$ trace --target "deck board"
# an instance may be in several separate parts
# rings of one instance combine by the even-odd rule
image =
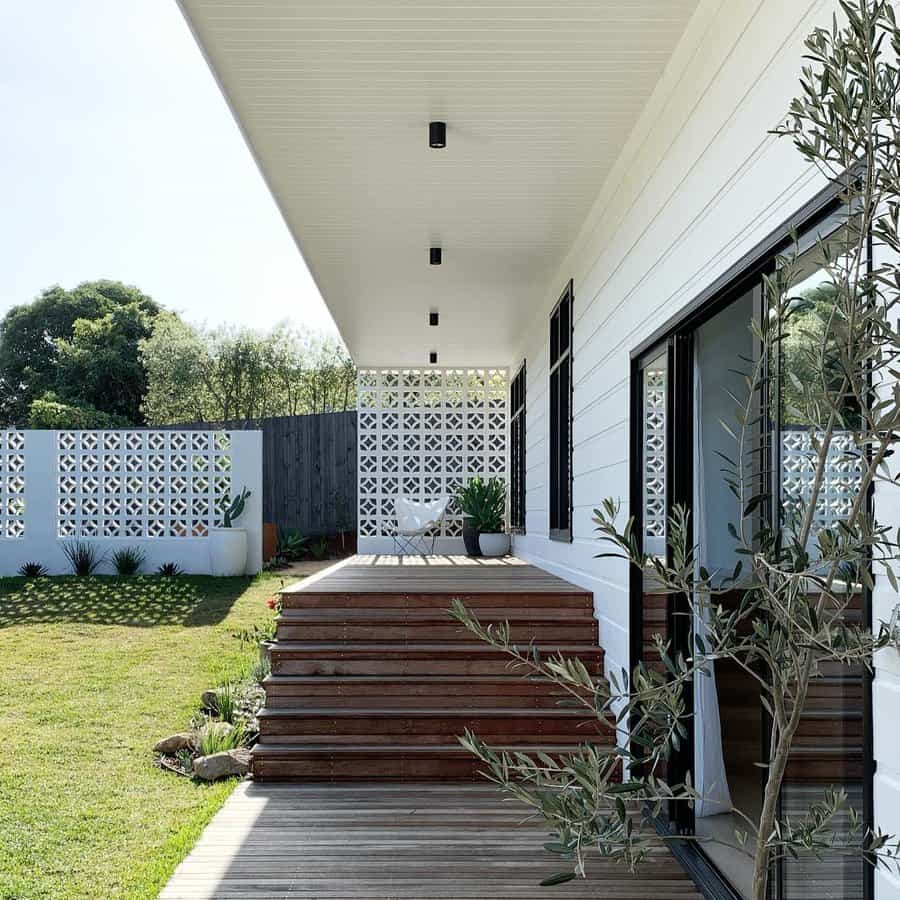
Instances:
[[[162,893],[159,900],[205,900],[228,897],[237,900],[319,898],[330,900],[413,898],[440,900],[498,900],[527,897],[531,900],[578,900],[601,897],[605,900],[699,900],[700,894],[667,851],[660,849],[635,877],[609,860],[593,859],[587,879],[551,888],[539,888],[538,882],[561,867],[542,847],[546,832],[542,822],[523,823],[524,807],[502,799],[493,786],[437,784],[260,784],[245,782],[236,789]]]
[[[514,557],[488,559],[449,555],[426,556],[356,555],[285,589],[285,593],[444,593],[476,594],[481,593],[588,593],[561,578]]]

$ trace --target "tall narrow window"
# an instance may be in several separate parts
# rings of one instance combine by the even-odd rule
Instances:
[[[551,314],[550,327],[550,539],[570,542],[572,538],[572,346],[573,320],[572,316],[573,286],[570,281]]]
[[[511,384],[510,395],[510,458],[509,462],[510,476],[510,528],[519,533],[525,533],[525,460],[526,420],[525,410],[526,402],[526,367],[524,361]]]

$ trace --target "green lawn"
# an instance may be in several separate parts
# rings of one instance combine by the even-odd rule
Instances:
[[[264,601],[280,586],[276,577],[262,576],[254,580],[200,578],[56,578],[27,583],[20,579],[0,579],[0,898],[75,897],[153,898],[237,782],[200,785],[155,768],[151,747],[158,738],[186,727],[203,689],[248,671],[253,654],[230,634],[272,616]]]

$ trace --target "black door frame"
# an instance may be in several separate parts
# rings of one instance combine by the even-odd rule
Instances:
[[[668,363],[666,479],[668,509],[676,503],[693,507],[693,336],[696,330],[774,271],[776,257],[792,248],[797,233],[812,231],[846,206],[841,200],[842,184],[839,180],[828,185],[684,307],[630,351],[629,508],[634,521],[634,533],[643,536],[643,396],[641,372],[644,366],[666,349]],[[672,841],[671,851],[708,900],[741,900],[709,857],[694,842]],[[865,672],[863,685],[864,739],[863,815],[866,825],[874,824],[874,764],[872,737],[872,673]],[[632,669],[643,656],[643,573],[631,565],[629,577],[629,645]],[[671,806],[668,823],[657,822],[660,832],[692,833],[694,825],[694,814],[683,802]],[[676,613],[688,603],[686,597],[675,597],[668,607],[669,633],[684,640],[687,618]],[[694,734],[673,760],[677,773],[693,766]],[[874,868],[864,866],[864,899],[874,898]],[[871,627],[872,617],[871,591],[864,587],[863,605],[864,619]],[[693,715],[693,691],[686,691],[685,706],[689,715]],[[780,890],[770,891],[776,898]]]

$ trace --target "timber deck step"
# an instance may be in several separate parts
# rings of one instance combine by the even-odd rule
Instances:
[[[285,641],[278,640],[272,647],[272,673],[277,674],[318,675],[407,675],[417,677],[423,675],[486,675],[515,674],[508,655],[488,645],[476,643],[408,643],[350,642],[340,643]],[[543,655],[548,656],[560,651],[567,655],[578,656],[596,675],[601,673],[603,651],[595,645],[575,644],[571,645],[536,645]]]
[[[379,609],[435,609],[446,610],[455,598],[480,615],[482,609],[515,607],[522,608],[545,608],[550,602],[561,610],[570,609],[592,614],[592,599],[590,593],[578,591],[550,596],[546,593],[450,592],[429,592],[420,594],[404,592],[387,593],[378,591],[353,593],[324,591],[308,592],[294,592],[288,587],[279,592],[283,609],[311,609],[356,608],[368,610]]]
[[[377,641],[382,643],[401,640],[413,640],[417,642],[461,642],[478,643],[479,639],[444,610],[357,610],[353,609],[315,610],[290,609],[283,612],[277,619],[277,636],[279,640],[328,641]],[[536,638],[546,642],[567,642],[596,636],[597,624],[593,616],[569,610],[561,614],[552,610],[523,610],[516,608],[505,610],[492,609],[477,612],[483,624],[509,622],[511,640],[527,643]]]
[[[452,708],[464,704],[469,707],[501,707],[505,705],[540,708],[556,706],[568,694],[549,680],[505,674],[492,676],[451,675],[389,676],[368,675],[342,676],[269,675],[264,683],[268,708],[283,707],[348,706],[369,708],[423,706]]]
[[[282,607],[271,652],[272,674],[265,680],[266,706],[259,714],[260,742],[253,750],[253,775],[260,780],[475,778],[482,765],[457,742],[468,728],[494,746],[565,752],[585,742],[611,744],[613,736],[598,733],[589,711],[559,704],[567,693],[548,680],[531,677],[506,652],[479,641],[447,612],[455,596],[463,600],[484,623],[509,622],[513,641],[526,651],[533,644],[545,658],[558,653],[578,657],[595,677],[601,678],[603,661],[591,594],[533,567],[511,560],[474,564],[462,557],[393,561],[379,556],[367,562],[349,560],[281,593]]]
[[[279,617],[279,621],[313,624],[323,622],[341,621],[387,623],[401,621],[412,624],[438,622],[446,623],[449,618],[449,602],[445,607],[404,609],[400,608],[377,608],[373,609],[353,607],[313,608],[292,608],[284,610]],[[556,608],[552,606],[534,607],[522,607],[511,603],[507,606],[496,606],[479,609],[478,618],[484,621],[565,622],[590,623],[595,621],[593,615],[579,608],[567,607]]]
[[[253,777],[267,781],[302,780],[359,781],[361,772],[368,772],[373,780],[412,780],[424,778],[471,780],[479,776],[486,766],[457,742],[427,745],[394,742],[389,744],[338,744],[276,743],[262,742],[253,747]],[[554,756],[573,752],[583,741],[554,743],[546,742],[492,745],[495,751],[535,753],[541,752]]]

